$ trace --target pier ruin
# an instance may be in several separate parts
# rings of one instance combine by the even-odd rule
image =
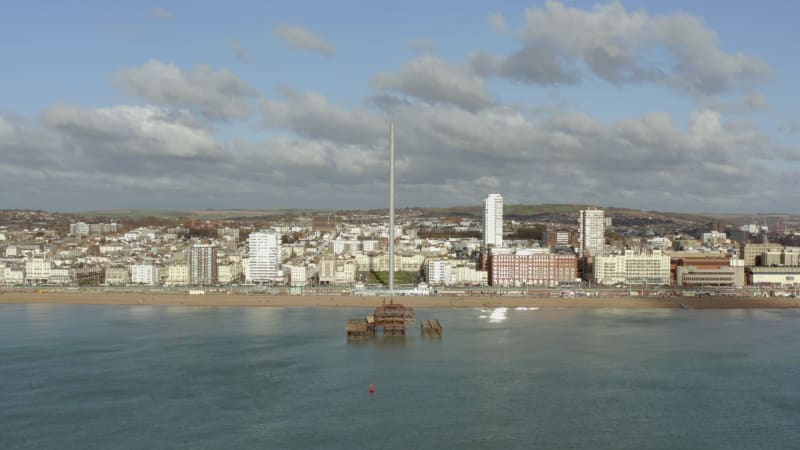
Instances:
[[[385,300],[381,305],[376,307],[374,313],[362,318],[349,319],[345,327],[348,339],[365,339],[380,333],[389,336],[405,336],[410,325],[414,324],[416,320],[415,308],[400,304],[396,304],[391,301],[387,304]],[[421,323],[421,332],[423,336],[434,337],[441,337],[442,329],[440,322],[435,320],[426,320]]]

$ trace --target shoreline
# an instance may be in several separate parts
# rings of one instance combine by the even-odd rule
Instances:
[[[800,299],[769,297],[602,297],[559,298],[508,296],[395,296],[393,302],[422,309],[427,308],[522,307],[587,309],[605,308],[644,309],[787,309],[800,308]],[[255,295],[217,294],[195,295],[184,294],[56,292],[35,293],[25,292],[8,292],[0,294],[0,304],[63,304],[86,305],[148,305],[226,307],[335,307],[370,308],[380,305],[385,299],[388,303],[392,298],[386,296],[288,295],[259,294]]]

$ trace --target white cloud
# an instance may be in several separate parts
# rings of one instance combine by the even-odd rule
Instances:
[[[482,79],[463,67],[450,64],[433,55],[424,55],[408,62],[400,73],[381,73],[373,77],[370,82],[374,88],[402,93],[428,102],[453,104],[468,109],[476,109],[488,106],[492,101]]]
[[[336,50],[334,46],[303,27],[291,25],[283,24],[277,26],[273,29],[273,33],[289,45],[294,48],[316,52],[326,56],[331,56],[335,54]]]
[[[383,121],[368,111],[360,109],[345,110],[334,106],[323,96],[314,92],[300,93],[290,90],[285,90],[286,102],[270,101],[264,100],[261,105],[261,109],[265,117],[265,125],[271,128],[278,128],[289,129],[304,137],[341,143],[372,145],[383,137],[388,129],[388,122]]]
[[[151,60],[141,66],[125,69],[116,74],[114,78],[115,83],[127,92],[153,103],[190,109],[212,119],[229,119],[246,117],[251,109],[248,101],[258,95],[257,90],[227,69],[215,70],[203,64],[185,71],[173,64],[164,63],[157,60]]]
[[[136,205],[165,208],[179,204],[206,208],[210,193],[227,207],[291,206],[356,208],[380,206],[385,200],[388,149],[386,123],[395,122],[398,169],[398,202],[402,205],[476,204],[487,189],[500,191],[526,202],[560,202],[610,204],[651,209],[737,211],[777,207],[800,193],[788,183],[776,192],[771,182],[797,167],[797,151],[780,147],[754,129],[728,123],[720,112],[699,110],[685,124],[677,123],[671,114],[655,113],[610,123],[577,111],[529,115],[518,109],[498,104],[472,112],[452,105],[411,102],[387,103],[385,109],[341,108],[319,94],[286,91],[284,101],[265,102],[263,106],[268,126],[296,133],[295,137],[277,136],[258,142],[240,139],[223,145],[189,112],[154,106],[124,106],[92,109],[58,103],[41,113],[41,126],[0,115],[0,152],[3,156],[0,179],[13,186],[16,200],[0,194],[0,200],[10,205],[78,205]]]
[[[154,106],[119,106],[111,108],[85,109],[62,103],[50,107],[42,113],[42,121],[48,126],[58,131],[72,142],[87,150],[122,154],[129,156],[134,154],[155,155],[165,155],[183,157],[210,156],[218,153],[220,149],[213,138],[206,130],[191,125],[191,117]]]
[[[443,104],[387,102],[383,111],[347,110],[336,107],[318,94],[297,95],[299,100],[273,104],[283,117],[293,117],[280,123],[300,135],[315,139],[323,138],[313,125],[332,117],[347,117],[346,125],[335,127],[339,131],[330,142],[382,155],[385,144],[383,124],[391,120],[396,124],[398,159],[404,163],[398,177],[408,193],[431,189],[419,200],[431,204],[452,204],[466,198],[478,198],[484,189],[507,190],[532,202],[592,202],[602,204],[617,201],[626,206],[683,210],[740,210],[745,206],[741,200],[753,198],[753,191],[761,188],[771,170],[765,161],[788,158],[787,151],[754,130],[726,123],[719,112],[708,110],[697,111],[688,122],[685,132],[668,113],[654,113],[609,124],[580,112],[558,112],[534,118],[512,107],[497,105],[473,111]],[[373,139],[364,139],[363,129],[373,129]]]
[[[629,11],[619,2],[597,5],[590,10],[568,7],[558,1],[548,0],[544,7],[525,10],[526,24],[522,31],[523,48],[509,55],[493,55],[479,52],[471,56],[471,62],[475,70],[485,75],[497,75],[535,84],[572,84],[579,80],[584,67],[596,76],[611,83],[659,82],[696,94],[712,95],[731,90],[750,88],[767,77],[771,71],[768,65],[756,57],[737,53],[727,53],[718,46],[716,33],[704,25],[698,18],[683,13],[651,16],[645,11]]]

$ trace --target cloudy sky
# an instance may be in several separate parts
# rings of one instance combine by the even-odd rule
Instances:
[[[800,60],[797,56],[799,3],[781,0],[752,2],[692,1],[512,1],[506,2],[436,1],[370,2],[366,1],[218,2],[173,1],[157,3],[85,1],[13,2],[0,13],[0,186],[0,208],[40,208],[59,211],[120,208],[374,208],[387,204],[388,123],[397,124],[398,206],[445,206],[478,204],[487,192],[501,192],[509,203],[579,203],[678,211],[799,213],[800,137]]]

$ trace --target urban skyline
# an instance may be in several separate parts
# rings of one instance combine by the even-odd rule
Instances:
[[[735,13],[717,5],[692,2],[663,3],[640,0],[621,2],[578,2],[534,1],[529,3],[434,5],[409,2],[393,14],[393,26],[385,26],[386,8],[348,3],[309,9],[294,4],[266,6],[248,2],[233,2],[225,13],[210,4],[178,1],[151,7],[98,4],[92,12],[65,4],[51,5],[50,15],[24,3],[11,5],[0,30],[4,42],[27,42],[4,49],[14,69],[0,74],[0,152],[4,159],[0,202],[4,207],[70,211],[128,208],[151,209],[311,208],[366,209],[384,205],[387,167],[386,125],[397,124],[397,205],[448,206],[469,204],[487,192],[503,192],[507,204],[564,203],[692,212],[796,212],[800,119],[793,101],[800,69],[777,42],[795,42],[798,33],[789,18],[796,16],[796,6],[786,1],[738,5]],[[741,33],[743,16],[753,32]],[[569,29],[584,30],[579,36],[562,32]]]
[[[800,3],[778,0],[751,2],[700,2],[689,0],[462,0],[375,2],[158,0],[154,3],[65,0],[54,2],[5,2],[0,21],[0,227],[0,352],[3,356],[0,417],[2,448],[528,448],[789,448],[798,442],[796,332],[800,322],[800,105],[800,63],[792,49],[800,36]]]
[[[56,217],[44,212],[2,210],[5,219],[0,224],[0,284],[14,288],[25,285],[62,289],[66,286],[111,289],[157,286],[181,292],[187,286],[197,286],[189,294],[222,287],[245,293],[264,287],[291,289],[293,294],[327,292],[332,289],[364,296],[388,291],[413,295],[435,295],[439,287],[464,294],[481,288],[551,290],[590,295],[592,286],[613,289],[649,284],[662,297],[676,291],[693,295],[697,288],[730,294],[736,288],[742,295],[770,287],[775,295],[792,295],[774,288],[795,289],[800,279],[800,217],[766,216],[763,225],[706,222],[701,218],[627,216],[592,208],[570,213],[543,214],[527,220],[505,219],[501,194],[493,193],[484,198],[484,217],[426,216],[410,211],[401,212],[398,225],[391,227],[381,213],[337,217],[338,223],[302,214],[265,222],[261,219],[209,220],[184,226],[177,217],[161,225],[135,226],[136,219],[122,218],[121,222],[68,222],[74,216]],[[392,289],[394,260],[401,287]]]

